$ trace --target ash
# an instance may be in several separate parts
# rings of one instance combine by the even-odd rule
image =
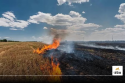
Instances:
[[[109,60],[106,59],[95,54],[92,54],[86,51],[80,50],[78,49],[87,49],[83,46],[81,46],[77,44],[73,43],[69,42],[71,43],[63,43],[56,49],[54,49],[46,51],[46,52],[43,56],[43,57],[48,58],[51,60],[52,55],[53,56],[53,60],[55,64],[59,63],[60,64],[59,66],[61,70],[63,76],[64,75],[69,75],[71,76],[62,77],[63,81],[66,82],[68,81],[66,80],[70,80],[70,82],[77,82],[79,79],[79,81],[83,81],[83,80],[88,82],[89,80],[94,81],[95,81],[96,78],[96,82],[97,81],[104,80],[102,81],[108,80],[104,76],[102,80],[102,77],[96,77],[90,76],[92,77],[84,76],[79,76],[75,77],[70,75],[112,75],[112,65],[116,64],[116,62]],[[111,81],[114,80],[113,76],[112,78],[107,78]],[[96,49],[94,50],[98,50],[100,49]],[[119,64],[118,62],[117,64]]]
[[[56,49],[54,49],[46,51],[46,53],[42,56],[46,58],[49,57],[51,59],[52,56],[53,58],[53,60],[55,64],[60,63],[60,67],[63,74],[64,75],[86,75],[84,74],[89,75],[93,75],[91,74],[95,75],[95,71],[96,72],[97,72],[96,74],[111,74],[111,72],[104,71],[101,69],[105,68],[105,65],[103,65],[107,62],[103,63],[100,63],[103,58],[98,56],[93,55],[87,52],[78,50],[75,48],[77,45],[71,43],[69,44],[62,44]],[[98,72],[98,71],[100,69],[102,71]],[[98,70],[98,66],[100,68]],[[92,70],[91,72],[89,71]],[[71,50],[68,50],[69,49]]]

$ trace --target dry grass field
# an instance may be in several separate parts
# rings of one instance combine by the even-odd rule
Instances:
[[[43,45],[43,43],[37,42],[0,42],[0,75],[45,75],[49,75],[48,71],[46,70],[47,65],[50,65],[50,63],[48,59],[46,59],[41,56],[37,54],[35,54],[33,53],[33,49],[31,48],[37,49],[35,48],[42,47]],[[44,77],[37,77],[34,76],[30,77],[17,77],[16,79],[19,80],[19,79],[23,80],[27,80],[26,79],[31,81],[32,79],[32,81],[36,79],[37,81],[39,79],[44,80],[48,78]],[[0,79],[0,80],[15,79],[14,77],[1,76]],[[41,67],[42,65],[44,69],[45,68],[46,69],[41,70]]]

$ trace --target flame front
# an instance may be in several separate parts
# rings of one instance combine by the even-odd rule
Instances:
[[[37,50],[34,50],[34,53],[40,54],[44,54],[47,50],[56,49],[57,49],[57,48],[60,44],[60,39],[56,38],[55,39],[54,37],[53,42],[51,45],[44,45],[42,49],[38,48]],[[51,68],[47,68],[47,70],[48,70],[50,75],[62,75],[61,69],[59,67],[59,63],[57,63],[57,66],[53,61],[53,57],[51,57]],[[61,76],[51,76],[51,78],[50,76],[48,80],[52,82],[60,82],[61,80]],[[41,70],[45,70],[45,69],[42,65],[40,68]]]
[[[61,68],[60,70],[59,63],[57,63],[57,66],[53,61],[53,56],[51,59],[52,61],[51,62],[52,70],[49,71],[50,75],[62,75]],[[52,76],[48,79],[51,81],[56,82],[56,81],[60,82],[61,80],[61,76]]]
[[[42,54],[47,50],[56,49],[60,44],[60,39],[58,39],[54,38],[53,43],[50,45],[43,45],[45,46],[41,49],[39,48],[36,50],[34,50],[34,53],[41,54]]]

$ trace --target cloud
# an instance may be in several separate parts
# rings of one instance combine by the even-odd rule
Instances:
[[[122,3],[120,6],[118,11],[120,14],[115,15],[116,18],[121,20],[121,21],[125,23],[125,3]]]
[[[18,30],[19,28],[19,30],[24,28],[28,26],[30,24],[26,21],[22,20],[17,20],[17,19],[13,13],[11,12],[6,12],[1,15],[4,16],[0,18],[0,26],[7,27],[12,27],[9,29],[14,30]]]
[[[19,30],[19,27],[18,29],[14,28],[10,28],[10,30]],[[21,28],[20,30],[22,30]]]
[[[11,37],[5,37],[3,38],[9,39]]]
[[[34,39],[36,39],[36,37],[34,36],[31,37]]]
[[[11,37],[0,37],[1,40],[1,38],[8,39]]]
[[[113,37],[113,39],[116,40],[121,40],[125,39],[125,7],[125,3],[122,3],[119,8],[118,12],[120,13],[114,16],[116,17],[116,18],[120,20],[124,23],[123,25],[118,25],[118,24],[113,27],[115,28],[108,28],[100,30],[95,30],[95,31],[90,33],[90,35],[86,35],[85,38],[87,40],[112,40],[112,35]]]
[[[63,38],[62,37],[61,41],[65,40],[72,41],[76,41],[83,40],[83,37],[86,32],[85,31],[77,30],[72,30],[66,29],[68,30],[64,29],[52,29],[58,31],[56,33],[58,34],[59,33],[61,37],[62,34]],[[54,32],[55,32],[55,31],[54,30]],[[52,36],[52,35],[51,34],[51,36]]]
[[[74,11],[70,11],[70,14],[69,12],[70,16],[75,17],[80,17],[82,15],[80,14],[79,13]]]
[[[78,34],[82,34],[87,33],[85,31],[73,30],[66,30],[67,33]]]
[[[117,12],[121,13],[125,13],[125,3],[121,3],[123,4],[120,4],[119,11]]]
[[[121,28],[108,28],[101,30],[97,30],[93,32],[88,36],[86,34],[85,39],[88,40],[102,40],[100,41],[105,40],[112,40],[112,35],[115,41],[116,40],[121,40],[125,39],[125,35],[124,37],[125,33],[125,29]]]
[[[64,40],[73,41],[83,41],[85,33],[87,32],[83,31],[77,30],[72,31],[74,30],[67,30],[68,34],[69,33],[65,38]]]
[[[94,41],[99,40],[112,40],[112,35],[115,41],[116,40],[121,40],[125,39],[125,11],[125,3],[122,3],[119,8],[118,12],[120,13],[114,16],[116,17],[116,18],[120,20],[124,23],[123,25],[115,25],[114,28],[108,28],[100,30],[97,29],[102,26],[94,23],[86,23],[86,21],[87,19],[83,17],[82,16],[80,13],[74,11],[70,11],[69,14],[64,14],[60,13],[53,16],[49,13],[38,12],[38,14],[31,16],[30,15],[30,19],[28,21],[31,23],[39,24],[40,23],[48,23],[46,24],[50,25],[54,27],[50,29],[54,29],[56,25],[57,26],[59,30],[59,27],[63,27],[67,29],[64,29],[66,32],[71,33],[64,39],[69,40],[77,40],[79,41],[84,39],[85,40],[96,40]],[[52,37],[49,38],[49,36],[44,36],[40,37],[35,38],[37,37],[34,38],[41,40],[46,43],[47,41],[51,41]],[[93,30],[93,32],[91,32],[89,31],[89,35],[86,31],[86,30]],[[67,0],[63,1],[59,3],[67,2]],[[51,40],[49,40],[47,39],[51,39]],[[83,12],[84,14],[84,11]]]
[[[115,25],[116,28],[125,28],[125,24],[123,25]]]
[[[82,13],[84,14],[86,12],[83,11]]]
[[[43,23],[47,23],[48,25],[52,25],[50,26],[61,28],[59,27],[74,29],[72,28],[76,29],[77,27],[77,29],[84,28],[97,28],[102,26],[97,24],[91,23],[86,23],[85,25],[85,21],[88,20],[80,15],[82,14],[78,14],[80,13],[74,11],[70,11],[69,14],[64,14],[60,13],[55,15],[56,16],[52,16],[52,15],[48,13],[38,12],[38,14],[36,15],[30,16],[30,19],[28,21],[31,23],[37,23],[35,24]]]
[[[92,6],[92,4],[89,5]]]
[[[39,37],[32,36],[31,38],[36,41],[40,41],[47,44],[51,44],[53,40],[53,36],[51,36],[45,35],[47,36],[44,35]]]
[[[98,29],[98,28],[103,26],[92,23],[88,23],[86,24],[79,24],[73,25],[68,27],[68,29],[73,30],[91,30]]]
[[[59,6],[60,5],[61,5],[67,2],[68,2],[69,6],[70,5],[73,3],[77,3],[81,4],[82,3],[89,2],[89,0],[57,0]]]
[[[45,29],[49,29],[46,27],[42,28]]]
[[[118,9],[119,14],[115,15],[116,18],[120,20],[124,23],[124,25],[117,25],[114,27],[118,27],[122,28],[120,27],[125,28],[125,7],[125,3],[121,3],[123,4],[120,4],[119,11]]]
[[[83,40],[84,34],[87,33],[83,30],[94,30],[102,26],[97,24],[91,23],[85,23],[87,19],[83,17],[82,16],[80,13],[74,11],[70,11],[69,14],[64,14],[60,13],[53,16],[49,13],[47,13],[39,12],[35,15],[30,16],[30,20],[29,18],[28,22],[37,24],[44,23],[48,24],[48,25],[52,26],[51,29],[55,29],[59,31],[58,32],[62,31],[63,29],[65,33],[69,35],[65,36],[64,41],[65,39],[68,40]],[[51,41],[46,37],[41,37],[39,38],[34,39],[36,40],[40,40],[44,42]],[[52,37],[49,38],[52,39]]]

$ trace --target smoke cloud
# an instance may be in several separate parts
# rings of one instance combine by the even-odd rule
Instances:
[[[69,33],[65,30],[57,29],[51,28],[49,32],[49,35],[53,36],[54,38],[63,40]]]

